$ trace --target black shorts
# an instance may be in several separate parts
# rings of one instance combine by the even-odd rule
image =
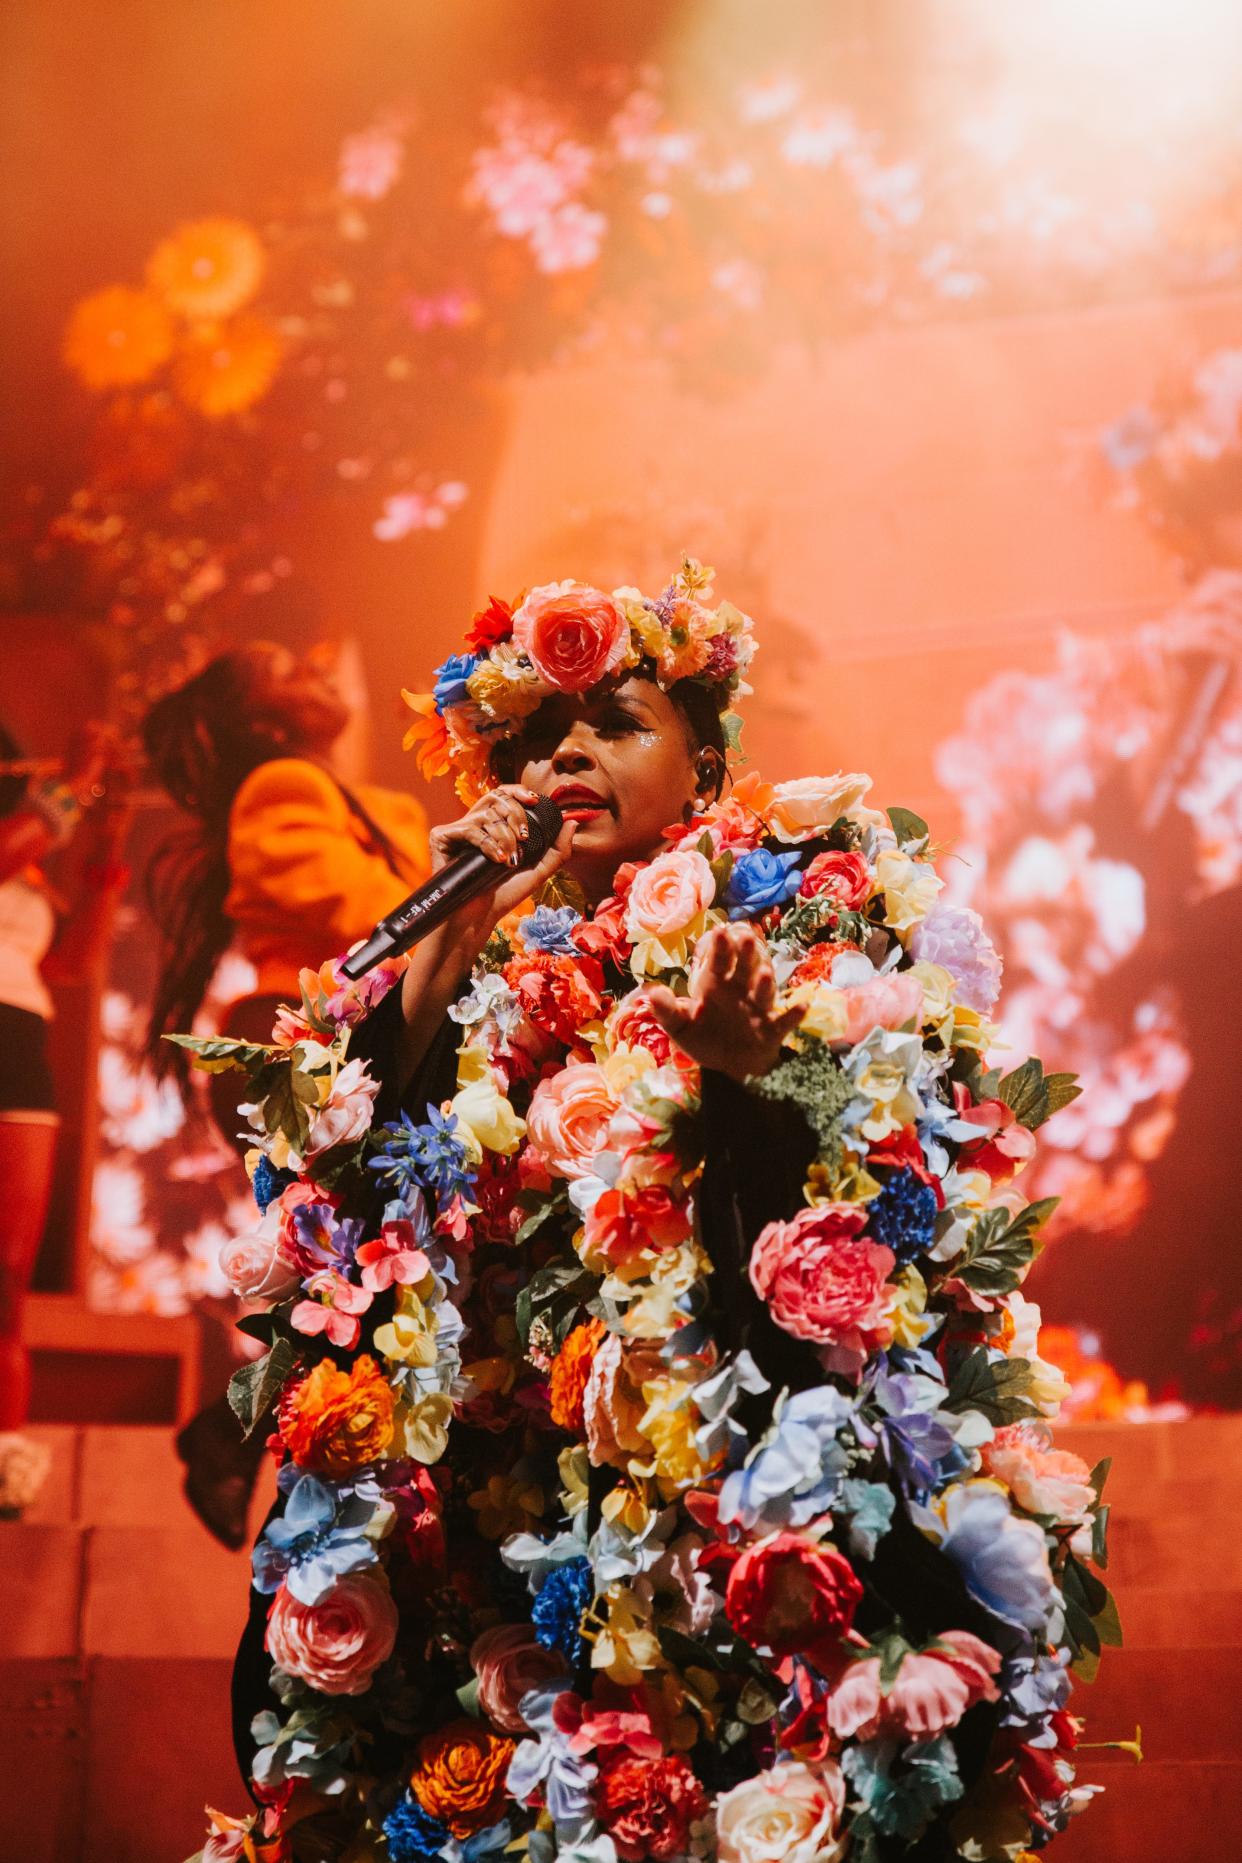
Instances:
[[[55,1089],[48,1061],[46,1021],[37,1014],[0,1002],[0,1114],[18,1111],[54,1111],[56,1107]]]

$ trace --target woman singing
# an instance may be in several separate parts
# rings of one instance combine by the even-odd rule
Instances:
[[[1017,1293],[1044,1214],[1010,1189],[1037,1125],[1069,1091],[1033,1063],[1003,1080],[984,1063],[1000,965],[976,916],[943,906],[918,817],[869,808],[861,776],[724,786],[731,709],[753,651],[751,625],[690,560],[657,597],[558,583],[487,609],[416,709],[425,769],[455,768],[467,812],[431,837],[437,866],[471,845],[496,862],[495,886],[400,963],[352,988],[331,972],[282,1047],[235,1057],[254,1093],[261,1223],[226,1259],[238,1291],[268,1298],[267,1358],[241,1376],[237,1397],[281,1454],[280,1498],[254,1550],[255,1591],[234,1685],[239,1746],[271,1855],[599,1863],[779,1863],[993,1854],[993,1836],[1041,1842],[1075,1810],[1066,1660],[1099,1642],[1109,1596],[1087,1564],[1098,1495],[1082,1462],[1050,1451],[1046,1426],[1063,1384],[1036,1352],[1038,1312]],[[553,798],[565,819],[555,845],[528,859],[529,803]]]

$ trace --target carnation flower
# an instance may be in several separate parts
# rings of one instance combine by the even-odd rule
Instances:
[[[690,1848],[690,1825],[707,1814],[709,1801],[691,1767],[678,1755],[657,1759],[623,1758],[602,1770],[594,1794],[596,1812],[602,1826],[611,1835],[619,1857],[626,1863],[666,1862],[683,1854]]]
[[[566,1337],[552,1365],[549,1378],[550,1414],[557,1427],[576,1432],[583,1428],[583,1400],[594,1357],[608,1331],[601,1320],[592,1319],[573,1328]]]
[[[1000,992],[1002,961],[977,912],[969,908],[937,905],[916,929],[910,943],[911,956],[946,969],[955,980],[958,1000],[981,1014],[987,1014],[994,1008]]]
[[[603,972],[597,958],[575,952],[573,956],[534,949],[512,959],[503,972],[505,980],[513,990],[525,1014],[535,1026],[557,1042],[567,1045],[574,1041],[581,1026],[602,1015],[604,1005]]]
[[[419,1762],[410,1779],[410,1790],[428,1816],[447,1825],[454,1836],[463,1840],[497,1820],[504,1808],[505,1778],[515,1748],[514,1741],[496,1735],[476,1721],[462,1719],[424,1737],[419,1745]]]
[[[376,1669],[391,1654],[397,1634],[397,1610],[386,1583],[374,1575],[355,1572],[339,1578],[315,1604],[305,1604],[283,1585],[277,1595],[268,1617],[265,1646],[280,1667],[325,1695],[357,1695],[367,1692]]]
[[[747,1548],[731,1567],[726,1592],[726,1613],[735,1630],[756,1648],[783,1657],[799,1652],[834,1652],[841,1637],[848,1631],[864,1591],[849,1562],[835,1547],[794,1532],[780,1532]]]
[[[158,299],[148,292],[111,285],[79,301],[68,323],[63,348],[64,361],[88,387],[95,390],[131,386],[149,379],[171,354],[174,340],[172,323]]]
[[[574,1557],[548,1571],[535,1597],[531,1614],[537,1640],[546,1648],[560,1651],[571,1665],[576,1665],[581,1657],[583,1646],[581,1620],[594,1595],[594,1582],[590,1562],[586,1557]]]
[[[900,1169],[891,1174],[876,1197],[867,1204],[867,1229],[876,1242],[889,1249],[898,1263],[910,1262],[930,1247],[934,1239],[938,1205],[935,1191],[911,1169]]]

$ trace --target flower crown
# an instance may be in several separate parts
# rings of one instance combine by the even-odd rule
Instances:
[[[571,579],[527,591],[514,608],[494,597],[474,618],[462,653],[452,655],[436,671],[433,692],[401,694],[416,717],[405,737],[405,748],[417,748],[419,770],[428,778],[454,771],[458,795],[467,805],[494,784],[490,756],[495,745],[511,735],[554,692],[586,693],[606,680],[641,669],[667,691],[682,680],[692,679],[707,688],[721,714],[726,744],[737,746],[739,722],[731,709],[734,699],[750,690],[743,677],[755,650],[752,620],[726,600],[710,606],[714,572],[687,556],[668,585],[653,599],[628,586],[607,593]]]

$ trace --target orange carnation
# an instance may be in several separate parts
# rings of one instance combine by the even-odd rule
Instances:
[[[90,389],[101,390],[144,382],[166,361],[173,347],[173,327],[163,306],[150,293],[112,285],[83,298],[74,309],[65,334],[63,356],[68,365]]]
[[[147,267],[148,282],[172,309],[187,317],[213,319],[231,315],[253,296],[262,279],[265,263],[264,247],[257,233],[246,222],[227,216],[215,216],[182,225],[155,248]]]
[[[409,1780],[411,1790],[427,1815],[446,1824],[456,1838],[464,1839],[498,1820],[505,1800],[505,1780],[516,1742],[496,1735],[478,1722],[463,1719],[423,1738],[419,1750],[419,1764]]]
[[[184,401],[212,420],[243,411],[267,393],[282,359],[282,342],[273,325],[258,316],[244,315],[227,324],[203,323],[188,337],[173,366],[174,385]]]
[[[551,1419],[561,1428],[580,1433],[584,1426],[583,1399],[595,1356],[607,1333],[605,1325],[596,1318],[571,1329],[552,1365],[549,1376]]]
[[[282,1406],[279,1423],[280,1435],[296,1463],[339,1478],[380,1457],[392,1439],[394,1396],[372,1356],[363,1354],[347,1371],[339,1371],[330,1359],[322,1359],[298,1387],[287,1406]]]

